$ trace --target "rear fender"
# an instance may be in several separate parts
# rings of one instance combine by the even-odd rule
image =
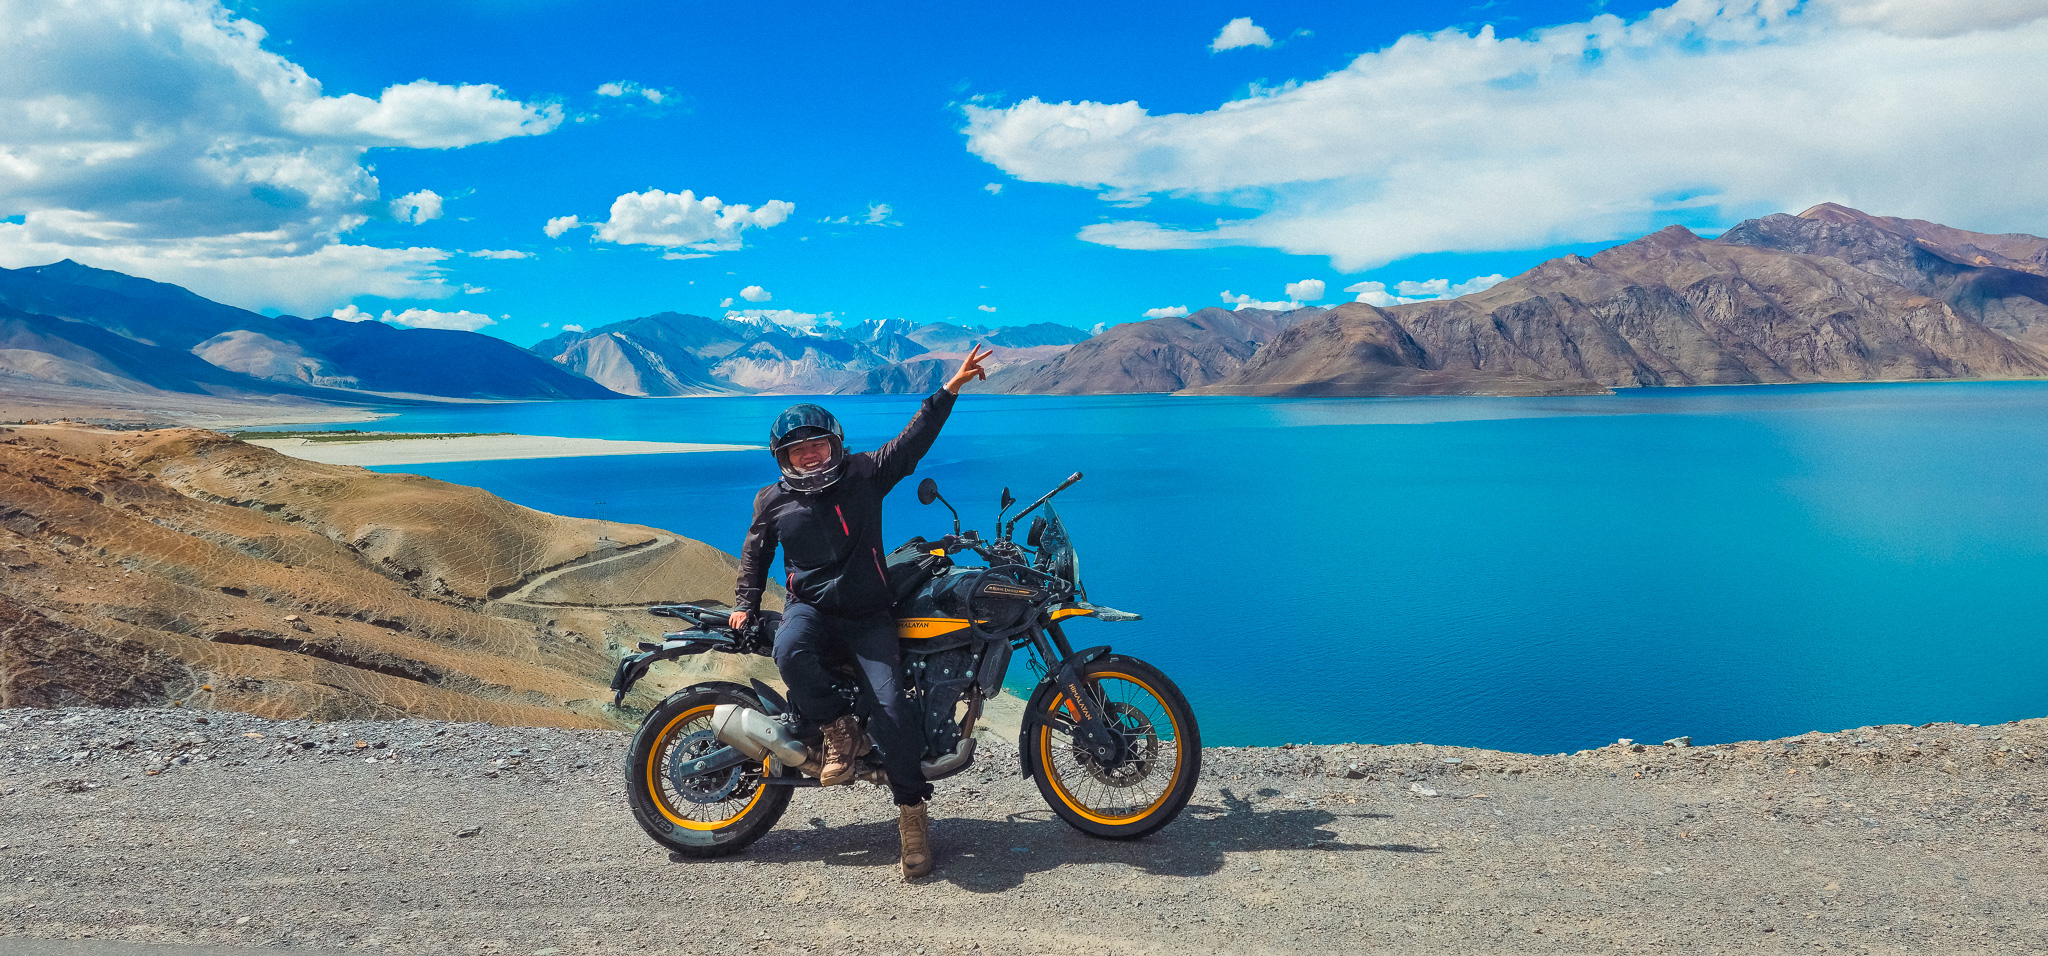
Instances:
[[[733,638],[724,634],[706,631],[686,631],[665,634],[662,642],[640,642],[637,653],[626,656],[620,660],[610,685],[615,694],[614,706],[622,704],[624,697],[655,663],[703,653],[714,650],[735,650],[737,645]]]

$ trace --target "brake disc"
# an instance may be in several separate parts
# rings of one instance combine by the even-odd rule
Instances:
[[[682,775],[678,771],[681,765],[710,753],[723,745],[709,730],[701,730],[687,735],[680,740],[671,754],[669,776],[678,796],[689,802],[703,804],[717,803],[729,799],[740,787],[745,778],[747,768],[742,765],[706,774]]]
[[[1159,742],[1154,725],[1141,711],[1127,703],[1113,702],[1106,705],[1105,724],[1123,737],[1128,755],[1126,760],[1114,768],[1105,767],[1078,745],[1074,748],[1080,764],[1093,779],[1106,785],[1120,788],[1134,786],[1150,776],[1157,756]]]

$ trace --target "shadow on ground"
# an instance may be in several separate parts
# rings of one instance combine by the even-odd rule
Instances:
[[[1029,874],[1088,864],[1122,864],[1155,876],[1203,877],[1222,870],[1230,854],[1272,850],[1313,850],[1327,852],[1436,853],[1436,848],[1400,844],[1366,845],[1341,842],[1329,826],[1339,819],[1387,819],[1388,813],[1340,812],[1319,808],[1262,810],[1225,787],[1221,806],[1191,804],[1174,823],[1152,835],[1132,842],[1097,839],[1078,832],[1044,809],[1014,813],[999,821],[945,816],[943,804],[934,803],[933,838],[941,863],[934,878],[974,892],[998,892],[1018,887]],[[807,826],[788,820],[744,852],[745,858],[764,863],[817,861],[833,866],[896,868],[899,843],[894,818],[832,828],[814,817]],[[671,857],[686,865],[717,865],[718,861]]]

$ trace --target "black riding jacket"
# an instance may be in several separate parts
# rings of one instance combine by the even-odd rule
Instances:
[[[741,567],[736,587],[737,609],[751,612],[758,610],[767,570],[778,545],[782,548],[790,599],[839,616],[860,616],[888,610],[894,601],[885,574],[885,549],[882,543],[882,503],[885,495],[914,469],[936,438],[958,396],[942,389],[926,399],[901,435],[873,451],[846,455],[842,477],[829,487],[817,493],[795,492],[779,481],[760,490],[755,499],[753,519],[740,554]]]

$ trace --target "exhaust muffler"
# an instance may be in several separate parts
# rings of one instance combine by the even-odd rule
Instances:
[[[720,704],[714,708],[712,726],[714,737],[755,759],[773,758],[789,767],[799,767],[810,759],[810,751],[802,742],[796,739],[782,723],[750,707],[737,704]]]
[[[716,738],[756,760],[772,758],[791,768],[802,767],[812,759],[812,753],[806,745],[794,737],[783,723],[747,706],[736,704],[719,704],[713,710],[712,730]],[[928,779],[936,779],[958,771],[972,759],[978,742],[971,734],[963,736],[952,753],[920,762]],[[886,777],[878,768],[862,774],[860,779],[879,784],[886,783]]]

